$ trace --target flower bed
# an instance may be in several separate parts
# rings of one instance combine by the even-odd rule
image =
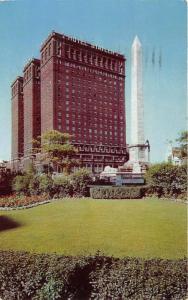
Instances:
[[[10,195],[8,196],[1,196],[0,199],[0,208],[12,208],[31,207],[37,205],[35,204],[45,203],[47,200],[48,202],[48,197],[45,195],[26,196]]]

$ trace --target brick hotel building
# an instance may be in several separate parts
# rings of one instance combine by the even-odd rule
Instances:
[[[19,76],[12,85],[12,162],[13,168],[23,168],[27,161],[31,159],[32,139],[45,132],[53,129],[71,134],[72,138],[71,142],[77,147],[78,151],[77,157],[80,159],[81,165],[90,169],[95,173],[102,171],[107,164],[113,167],[121,165],[128,159],[125,129],[126,124],[125,119],[125,59],[123,55],[109,51],[58,33],[52,32],[41,46],[41,60],[33,59],[25,66],[23,78]]]

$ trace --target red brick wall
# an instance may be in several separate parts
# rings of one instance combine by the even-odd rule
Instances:
[[[23,104],[23,79],[22,77],[18,77],[15,81],[12,86],[12,104],[11,102],[12,110],[12,144],[11,157],[12,159],[16,159],[23,155],[23,135],[24,125]]]
[[[41,120],[40,116],[41,110],[40,104],[41,106],[40,95],[40,61],[35,59],[34,59],[28,63],[24,69],[24,83],[23,87],[24,99],[24,156],[31,154],[32,150],[32,145],[33,145],[32,141],[38,137],[41,133]]]
[[[41,51],[41,84],[42,114],[41,119],[42,133],[49,129],[55,129],[69,133],[73,136],[72,140],[77,143],[84,143],[126,146],[125,127],[125,103],[124,92],[125,70],[125,60],[123,56],[105,51],[84,43],[80,43],[55,33],[43,44]]]
[[[54,70],[53,72],[54,67],[53,58],[51,58],[46,64],[41,66],[41,134],[49,130],[55,129],[54,128]]]

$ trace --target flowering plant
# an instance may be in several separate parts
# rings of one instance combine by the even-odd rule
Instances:
[[[0,207],[11,207],[11,208],[27,206],[38,203],[42,202],[48,199],[46,195],[24,196],[19,196],[15,194],[12,195],[2,196],[0,196]]]

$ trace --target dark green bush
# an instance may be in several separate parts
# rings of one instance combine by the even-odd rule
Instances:
[[[89,190],[88,185],[91,181],[90,172],[89,174],[88,170],[83,168],[84,169],[80,169],[71,175],[71,183],[73,187],[73,195],[76,196],[89,196]]]
[[[171,164],[167,163],[162,163],[160,164],[156,164],[151,166],[146,173],[145,177],[148,187],[148,194],[154,194],[160,197],[165,196],[163,197],[185,198],[186,200],[187,182],[187,169],[185,165],[181,166],[175,166]]]
[[[37,179],[39,184],[38,185],[39,194],[44,194],[50,196],[50,197],[53,196],[53,181],[51,177],[52,176],[46,175],[48,174],[44,174],[37,177],[39,178]]]
[[[14,177],[14,175],[9,171],[11,170],[4,170],[0,172],[0,195],[6,194],[10,194],[12,191],[12,181]]]
[[[145,188],[142,186],[130,186],[114,187],[110,186],[112,187],[94,187],[90,188],[90,194],[92,198],[97,199],[133,199],[142,198],[145,194]]]
[[[56,299],[130,299],[149,299],[170,299],[183,300],[186,296],[186,259],[174,260],[176,261],[158,259],[146,260],[135,258],[130,258],[118,259],[110,257],[99,256],[99,255],[87,257],[68,257],[55,255],[33,254],[22,252],[0,251],[0,297],[4,300],[47,299],[51,300]]]
[[[54,197],[58,198],[65,197],[69,197],[73,195],[73,185],[72,187],[70,176],[66,176],[62,175],[63,176],[58,176],[53,179],[53,191]]]
[[[53,195],[53,181],[51,177],[45,174],[41,175],[31,174],[27,173],[25,174],[16,176],[13,181],[13,191],[20,195],[34,195],[45,194],[51,196]]]
[[[26,175],[18,175],[14,178],[12,187],[15,192],[19,194],[23,194],[28,195],[29,193],[29,188],[30,182],[32,178],[33,177],[29,174],[24,174]]]
[[[114,260],[105,263],[92,274],[91,281],[92,286],[91,299],[128,299],[132,300],[139,299],[181,299],[185,299],[186,281],[186,271],[185,260],[174,261],[155,259],[149,260],[145,260],[129,258],[130,259]]]
[[[13,182],[13,190],[19,194],[30,195],[36,195],[45,194],[51,197],[59,198],[66,197],[80,197],[89,196],[89,190],[88,185],[91,180],[90,176],[87,170],[81,169],[77,171],[71,175],[53,176],[46,174],[38,175],[31,169],[26,173],[22,175],[16,176]]]
[[[39,195],[40,193],[39,184],[40,186],[40,179],[38,175],[35,175],[31,176],[28,188],[30,195]]]

